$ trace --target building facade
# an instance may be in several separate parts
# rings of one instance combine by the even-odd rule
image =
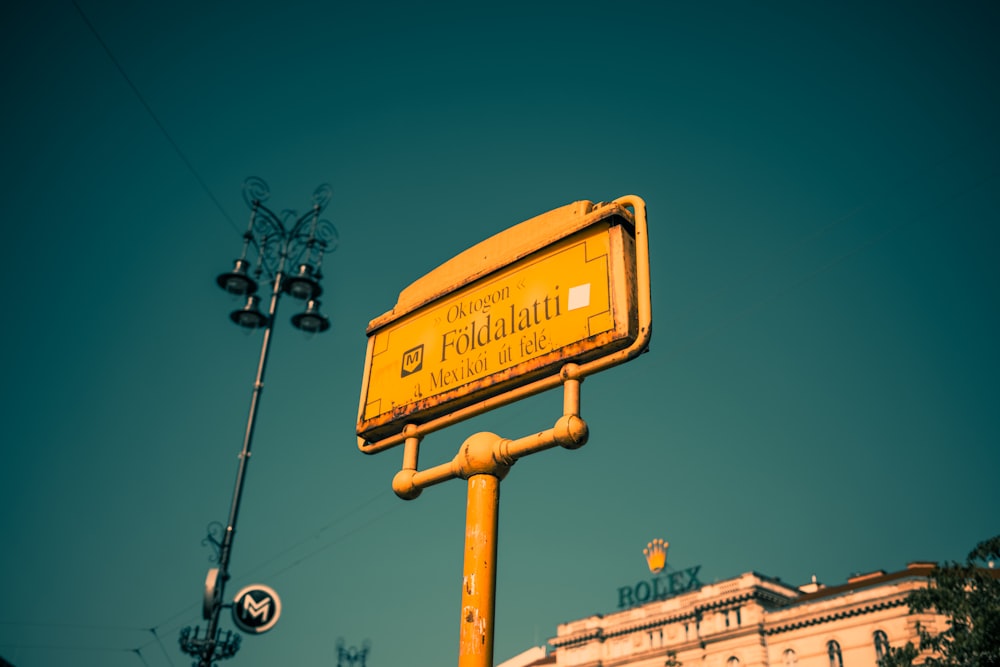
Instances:
[[[850,578],[844,585],[830,587],[814,582],[798,588],[754,572],[711,584],[694,586],[669,597],[670,578],[664,579],[661,595],[655,595],[659,585],[655,580],[628,593],[628,602],[637,605],[612,614],[591,616],[559,625],[546,656],[519,663],[526,666],[589,667],[790,667],[875,667],[889,646],[900,647],[911,641],[917,645],[916,622],[933,631],[945,630],[945,618],[934,614],[911,615],[905,600],[910,591],[926,586],[933,563],[912,563],[903,571],[891,573],[879,571]]]

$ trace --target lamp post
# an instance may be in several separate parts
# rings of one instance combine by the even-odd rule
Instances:
[[[321,267],[323,255],[336,249],[338,238],[336,227],[319,217],[332,198],[332,188],[324,183],[313,192],[311,210],[300,216],[293,210],[285,210],[278,214],[265,206],[269,193],[268,185],[261,179],[252,176],[243,183],[243,198],[250,210],[249,226],[244,234],[242,251],[231,272],[219,275],[216,284],[231,295],[245,298],[244,306],[230,314],[230,320],[248,330],[263,328],[263,338],[227,526],[219,539],[210,524],[207,540],[217,549],[218,567],[210,570],[206,579],[203,616],[208,622],[204,636],[199,637],[199,628],[185,627],[180,634],[179,644],[184,652],[198,658],[197,667],[212,667],[217,660],[232,657],[240,647],[240,636],[228,630],[224,637],[219,626],[219,617],[223,606],[224,589],[229,577],[229,564],[269,350],[278,303],[282,295],[286,294],[305,302],[305,310],[291,317],[292,325],[310,335],[328,330],[331,322],[319,310]],[[269,281],[271,291],[268,313],[259,310],[258,280]]]

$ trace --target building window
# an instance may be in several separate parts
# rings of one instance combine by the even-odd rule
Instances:
[[[736,656],[731,656],[726,663],[727,667],[740,667],[740,661]]]
[[[889,645],[886,633],[881,630],[876,630],[873,635],[877,664],[881,666],[882,660],[889,654]]]
[[[829,663],[829,667],[843,667],[843,664],[841,648],[838,642],[834,640],[830,640],[827,644]]]
[[[795,651],[791,649],[786,649],[783,654],[783,663],[784,667],[796,667],[797,663],[797,657]]]

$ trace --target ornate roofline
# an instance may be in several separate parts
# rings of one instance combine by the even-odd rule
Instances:
[[[765,627],[764,634],[769,636],[789,631],[843,619],[901,606],[907,603],[904,597],[893,600],[890,600],[851,609],[839,611],[813,617],[796,622],[786,623],[770,628]]]
[[[767,589],[755,588],[754,590],[699,604],[690,610],[663,617],[657,617],[630,623],[614,624],[614,630],[603,627],[591,628],[568,637],[556,637],[549,640],[550,645],[557,648],[564,648],[594,640],[602,641],[639,631],[652,629],[683,621],[699,620],[703,612],[734,607],[753,600],[785,607],[796,602]]]

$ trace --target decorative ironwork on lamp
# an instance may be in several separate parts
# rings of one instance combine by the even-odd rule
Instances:
[[[360,649],[353,646],[347,648],[343,639],[338,639],[336,643],[337,657],[337,667],[366,667],[366,662],[367,656],[370,650],[370,644],[366,639],[363,643]]]

